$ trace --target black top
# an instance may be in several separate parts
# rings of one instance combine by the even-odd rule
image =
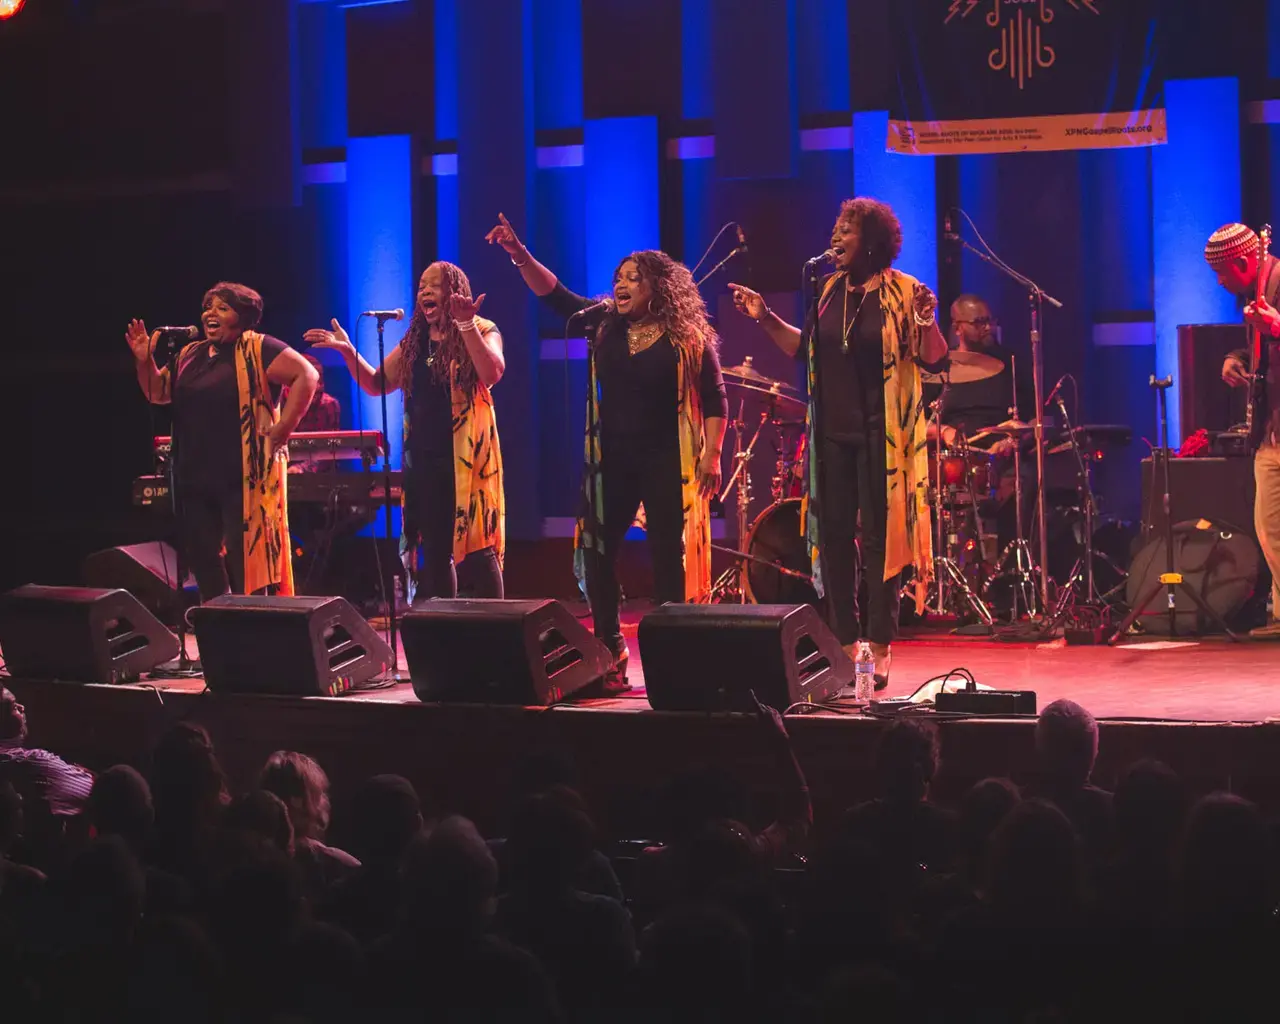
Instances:
[[[429,340],[427,349],[421,352],[412,367],[412,381],[409,412],[410,428],[409,444],[411,457],[416,464],[426,459],[452,458],[452,397],[448,384],[437,379],[428,360],[434,348]]]
[[[204,493],[220,494],[239,489],[244,476],[241,445],[240,402],[233,343],[214,345],[202,341],[178,373],[176,355],[171,363],[174,466],[180,489],[189,488]],[[290,346],[276,338],[265,335],[262,341],[262,366],[265,373],[279,354]],[[278,403],[281,387],[271,383],[271,402]]]
[[[869,295],[861,288],[847,293],[847,310],[844,289],[839,287],[832,290],[829,300],[819,319],[817,338],[817,407],[823,439],[860,444],[873,434],[878,435],[884,431],[883,316],[877,293]],[[797,358],[806,358],[802,346]]]
[[[994,376],[982,380],[951,384],[947,391],[941,421],[967,435],[1000,423],[1010,418],[1009,410],[1013,402],[1013,354],[997,344],[981,350],[983,354],[997,358],[1004,368]],[[1017,369],[1017,419],[1027,423],[1034,415],[1034,386],[1029,359],[1019,359]],[[926,403],[932,403],[940,396],[942,388],[940,384],[927,384],[924,395]]]
[[[593,345],[600,388],[600,413],[603,444],[622,443],[632,450],[636,447],[664,450],[678,446],[677,350],[666,334],[646,350],[631,356],[628,346],[626,324],[620,317],[596,313],[582,318],[585,331],[595,335]],[[727,400],[717,352],[710,345],[704,348],[698,385],[705,419],[727,416]],[[560,282],[554,291],[544,298],[553,309],[567,317],[591,305],[590,300],[571,292]]]

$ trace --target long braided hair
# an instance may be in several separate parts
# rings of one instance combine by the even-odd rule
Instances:
[[[437,261],[426,269],[440,268],[444,289],[440,303],[441,309],[445,311],[444,338],[438,343],[430,369],[435,380],[450,387],[456,384],[469,394],[478,381],[478,374],[461,335],[448,312],[448,301],[451,295],[459,294],[468,299],[473,297],[469,279],[461,268],[451,262]],[[430,345],[429,325],[417,301],[409,327],[401,341],[403,355],[401,387],[404,395],[407,399],[411,395],[413,370],[424,348]]]
[[[641,274],[652,286],[654,293],[649,312],[665,329],[672,342],[679,348],[688,349],[699,361],[705,347],[718,348],[718,336],[708,321],[706,305],[688,268],[660,250],[644,250],[631,253],[620,262],[615,273],[615,279],[623,264],[629,261],[635,262]]]

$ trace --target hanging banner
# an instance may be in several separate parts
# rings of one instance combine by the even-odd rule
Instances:
[[[1162,76],[1159,66],[1157,0],[892,0],[890,10],[897,69],[897,106],[889,113],[888,150],[917,156],[1107,148],[1155,145],[1167,142]]]

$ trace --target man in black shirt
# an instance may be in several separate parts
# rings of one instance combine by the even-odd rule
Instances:
[[[966,294],[956,298],[951,307],[951,344],[953,351],[978,353],[998,360],[1004,367],[993,376],[951,384],[947,390],[942,411],[942,442],[945,447],[954,446],[958,440],[1008,420],[1014,405],[1016,373],[1016,419],[1026,423],[1034,414],[1034,396],[1030,365],[1017,365],[1013,354],[998,343],[994,333],[996,323],[985,301],[976,295]],[[935,402],[941,393],[941,385],[929,384],[925,390],[926,403]],[[993,442],[985,439],[978,445],[988,449]]]

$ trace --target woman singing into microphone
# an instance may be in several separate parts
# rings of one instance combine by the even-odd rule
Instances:
[[[182,544],[204,602],[226,593],[253,594],[266,591],[291,596],[293,587],[285,485],[287,440],[309,407],[317,386],[317,373],[304,357],[279,340],[255,331],[264,310],[260,294],[244,285],[220,281],[204,295],[201,323],[206,337],[182,347],[167,366],[157,370],[153,355],[159,332],[149,335],[142,320],[131,321],[125,338],[136,360],[139,387],[153,404],[172,404],[172,452],[174,509]],[[283,411],[277,411],[282,387],[289,392]]]
[[[717,338],[707,320],[705,305],[688,269],[660,251],[635,252],[622,260],[615,271],[611,303],[581,318],[592,337],[590,344],[582,510],[575,533],[575,549],[583,558],[596,636],[608,645],[618,660],[605,684],[606,692],[625,691],[628,651],[620,629],[616,560],[627,531],[642,505],[658,602],[706,601],[711,583],[709,498],[717,493],[721,478],[721,451],[727,403],[716,350]],[[532,291],[568,318],[593,306],[590,300],[569,291],[550,270],[533,258],[503,215],[487,237],[504,248]]]
[[[375,369],[360,356],[335,318],[330,330],[310,329],[303,337],[316,347],[336,349],[363,390],[369,395],[380,396],[384,372],[387,391],[404,391],[404,460],[401,554],[409,580],[408,600],[458,596],[460,572],[464,591],[479,598],[503,598],[502,572],[505,543],[505,507],[502,460],[491,389],[505,372],[502,338],[495,324],[477,316],[485,295],[474,299],[467,275],[453,263],[435,262],[421,274],[413,318],[401,342],[386,357],[383,369]]]
[[[804,522],[817,592],[827,597],[833,629],[848,651],[861,636],[870,641],[875,657],[876,689],[887,687],[891,643],[897,632],[901,571],[914,565],[917,607],[923,607],[925,585],[932,578],[933,564],[929,506],[925,416],[920,369],[937,372],[946,366],[949,348],[935,321],[936,297],[925,284],[892,267],[902,247],[901,223],[888,205],[867,197],[844,201],[831,236],[836,271],[822,285],[816,325],[808,319],[803,332],[775,315],[756,291],[731,283],[736,308],[758,323],[783,352],[807,362],[809,395],[807,425],[809,458]],[[855,549],[859,517],[861,521],[861,557],[867,595],[865,631],[860,627]]]

